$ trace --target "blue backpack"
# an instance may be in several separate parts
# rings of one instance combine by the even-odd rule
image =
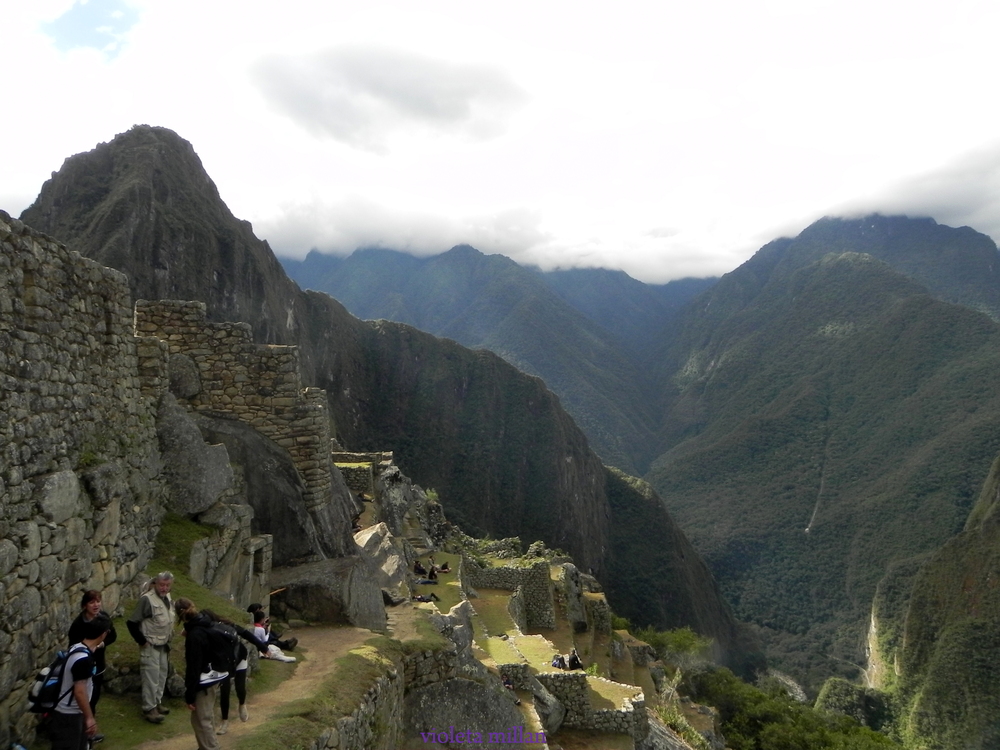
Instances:
[[[49,714],[72,690],[72,683],[67,691],[60,693],[60,688],[69,656],[74,653],[79,653],[81,649],[89,653],[89,649],[82,644],[77,644],[79,648],[75,646],[66,651],[59,651],[51,664],[43,668],[37,675],[28,693],[28,710],[33,713],[42,714]]]

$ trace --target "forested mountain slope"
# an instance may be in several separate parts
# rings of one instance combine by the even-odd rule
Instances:
[[[721,657],[739,669],[754,659],[753,646],[733,618],[703,562],[685,541],[650,551],[645,538],[613,538],[611,527],[641,511],[644,534],[655,539],[684,539],[653,494],[618,482],[589,448],[586,438],[541,380],[524,374],[490,352],[470,350],[398,323],[359,321],[328,295],[301,291],[285,274],[267,245],[229,212],[190,144],[165,128],[138,126],[90,152],[70,157],[43,187],[36,201],[20,218],[90,257],[127,274],[134,298],[175,298],[205,301],[210,320],[248,321],[258,342],[299,345],[303,382],[326,390],[336,437],[350,450],[395,450],[397,463],[421,485],[438,489],[450,517],[476,532],[537,538],[569,552],[584,569],[593,567],[599,578],[616,571],[611,604],[636,622],[671,627],[687,624],[716,639]],[[678,575],[691,585],[641,589],[647,575]],[[642,575],[628,575],[622,560]]]
[[[930,222],[870,217],[870,224],[823,220],[796,239],[776,240],[693,302],[684,313],[678,335],[667,343],[662,372],[666,406],[661,436],[662,453],[646,476],[711,566],[738,613],[760,625],[781,665],[815,688],[828,673],[856,677],[863,658],[864,633],[874,588],[891,563],[934,550],[962,527],[990,461],[1000,446],[1000,327],[984,314],[935,299],[924,287],[855,247],[871,247],[867,232],[879,230],[881,237],[941,235],[953,245],[992,243],[967,229],[953,230]]]

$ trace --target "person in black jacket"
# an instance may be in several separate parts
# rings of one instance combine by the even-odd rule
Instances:
[[[185,674],[185,702],[191,712],[191,723],[200,750],[221,750],[214,727],[214,710],[218,682],[225,677],[225,673],[218,673],[213,667],[213,651],[209,632],[212,627],[212,620],[205,614],[199,611],[191,600],[182,597],[175,602],[176,611],[184,626],[186,667]]]
[[[239,705],[238,709],[240,720],[244,722],[248,721],[249,715],[246,705],[246,682],[249,653],[244,641],[249,642],[260,652],[268,652],[267,643],[259,640],[253,633],[230,620],[219,615],[210,610],[206,609],[201,611],[210,618],[213,623],[220,623],[229,628],[238,637],[237,646],[227,670],[231,674],[219,684],[221,723],[215,733],[222,735],[228,733],[228,721],[231,687],[234,683]]]
[[[110,622],[110,617],[102,608],[102,593],[96,590],[89,590],[84,592],[81,604],[81,612],[70,626],[68,633],[68,643],[72,645],[81,642],[84,638],[85,624],[94,620],[101,614],[107,616]],[[96,670],[92,678],[93,687],[90,702],[92,713],[96,714],[96,707],[100,697],[103,683],[103,676],[106,666],[105,649],[116,641],[117,636],[113,623],[106,637],[93,653]],[[92,742],[99,742],[105,738],[101,733],[91,738]]]

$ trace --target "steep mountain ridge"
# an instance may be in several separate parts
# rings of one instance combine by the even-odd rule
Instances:
[[[281,269],[266,243],[253,236],[251,226],[231,216],[191,146],[167,129],[138,126],[92,151],[69,158],[44,186],[36,202],[22,214],[22,220],[127,275],[134,298],[198,299],[207,303],[209,320],[242,320],[251,324],[256,341],[298,345],[303,382],[326,389],[336,437],[351,449],[392,449],[405,472],[423,485],[439,489],[452,518],[475,531],[542,539],[571,553],[584,570],[592,567],[602,578],[611,569],[622,575],[610,600],[637,623],[650,622],[665,628],[687,624],[715,638],[725,659],[739,669],[754,662],[753,645],[733,619],[704,564],[683,547],[658,551],[654,559],[636,538],[610,540],[617,517],[649,499],[633,487],[615,487],[615,502],[609,501],[609,474],[588,446],[586,439],[541,380],[525,375],[490,352],[470,350],[395,322],[364,323],[327,295],[300,291]],[[643,584],[624,574],[620,560],[645,573],[682,569],[692,586],[662,594],[655,587],[633,592],[630,587]],[[657,512],[642,533],[653,538],[683,538],[665,513]]]
[[[460,246],[428,259],[382,249],[359,250],[344,260],[311,252],[304,261],[282,261],[292,277],[307,287],[328,293],[345,304],[352,313],[364,319],[384,318],[406,323],[438,336],[448,337],[466,346],[491,350],[524,372],[541,377],[560,399],[603,460],[634,474],[649,461],[653,435],[648,404],[652,391],[647,369],[605,329],[558,297],[539,275],[501,255],[485,255],[468,246]]]

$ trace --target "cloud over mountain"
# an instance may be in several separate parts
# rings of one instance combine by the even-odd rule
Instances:
[[[524,92],[500,68],[448,61],[402,51],[367,47],[343,46],[307,55],[272,55],[255,64],[252,75],[257,87],[272,106],[315,135],[330,137],[361,149],[385,151],[391,136],[400,131],[424,131],[459,135],[475,140],[488,139],[501,133],[508,115],[526,98]]]

